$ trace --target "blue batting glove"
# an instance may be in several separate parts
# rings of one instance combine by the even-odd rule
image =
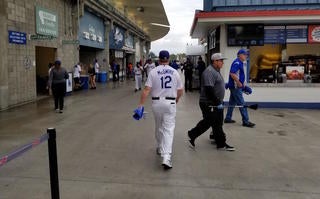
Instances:
[[[229,89],[229,84],[227,83],[225,83],[225,88],[226,90]]]
[[[138,108],[134,110],[133,118],[136,120],[139,120],[143,117],[144,113],[144,107],[142,106],[140,107],[138,107]]]
[[[216,108],[220,110],[224,109],[224,105],[223,104],[219,104]]]
[[[252,89],[248,86],[244,86],[243,91],[244,93],[248,95],[252,94]]]

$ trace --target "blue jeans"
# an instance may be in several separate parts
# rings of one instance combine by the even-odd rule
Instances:
[[[229,102],[229,106],[233,106],[238,105],[242,106],[246,104],[245,103],[243,96],[242,88],[236,88],[234,89],[230,89],[230,95]],[[242,118],[242,120],[243,124],[247,124],[249,122],[249,118],[248,114],[247,109],[246,107],[242,107],[240,108],[239,108]],[[234,107],[228,107],[228,108],[225,120],[231,120]]]

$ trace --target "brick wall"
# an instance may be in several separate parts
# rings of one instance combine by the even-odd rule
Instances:
[[[76,24],[75,19],[76,15],[72,15],[73,9],[69,1],[57,0],[5,0],[5,4],[7,13],[7,30],[0,34],[8,35],[8,30],[23,32],[27,33],[27,35],[36,35],[36,26],[35,11],[36,5],[54,12],[58,15],[58,30],[59,28],[58,38],[50,40],[27,40],[27,45],[8,44],[7,56],[2,58],[7,59],[8,81],[8,106],[10,106],[26,102],[35,100],[37,96],[36,89],[36,70],[35,66],[36,54],[35,50],[36,46],[55,48],[56,50],[56,57],[62,60],[62,64],[68,71],[72,71],[73,66],[78,60],[79,56],[77,48],[79,44],[63,42],[77,39],[75,32],[77,32],[77,27],[73,24]],[[25,64],[26,59],[30,60],[31,65],[26,67]]]

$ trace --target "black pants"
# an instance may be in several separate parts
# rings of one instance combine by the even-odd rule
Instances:
[[[192,91],[192,78],[193,80],[192,75],[192,73],[185,71],[185,90],[187,93],[187,90]]]
[[[64,104],[64,98],[66,91],[66,83],[60,83],[56,84],[52,84],[52,91],[54,99],[55,107],[55,109],[58,109],[63,110]]]
[[[113,82],[117,81],[118,79],[117,72],[115,71],[114,70],[112,75],[113,77]]]
[[[212,109],[207,103],[201,102],[199,104],[202,112],[203,118],[194,128],[190,130],[190,133],[191,139],[195,139],[199,136],[205,132],[206,132],[211,126],[214,132],[214,136],[216,141],[217,147],[222,147],[225,145],[226,139],[225,132],[224,134],[223,127],[223,117],[224,119],[223,113],[223,109],[221,110],[214,108],[212,111]]]

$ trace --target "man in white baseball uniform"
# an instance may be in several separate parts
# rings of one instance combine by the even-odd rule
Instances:
[[[142,80],[142,73],[143,67],[139,64],[141,63],[137,62],[135,68],[134,66],[135,82],[135,92],[138,92],[136,91],[141,90]]]
[[[154,114],[155,122],[155,136],[157,144],[157,154],[162,156],[162,165],[165,170],[172,168],[171,158],[175,124],[176,110],[176,104],[179,100],[183,93],[183,85],[179,74],[176,70],[169,66],[169,52],[165,50],[161,50],[159,54],[159,59],[160,65],[152,70],[150,72],[140,99],[139,107],[142,107],[146,99],[150,92],[152,97],[152,109]]]
[[[144,67],[144,71],[145,69],[147,73],[147,78],[149,74],[150,72],[150,71],[156,67],[154,63],[153,64],[152,59],[148,59],[147,62]]]

